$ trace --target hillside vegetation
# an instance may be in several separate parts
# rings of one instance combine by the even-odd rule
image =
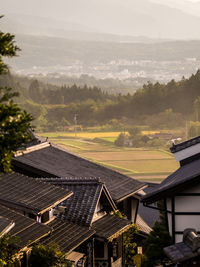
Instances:
[[[198,71],[188,79],[183,78],[177,82],[173,80],[166,84],[154,83],[147,82],[142,88],[135,92],[137,93],[124,95],[118,94],[110,94],[103,92],[100,88],[87,86],[79,87],[75,85],[71,86],[64,86],[60,87],[42,83],[36,80],[30,80],[26,78],[14,77],[9,74],[0,79],[0,85],[11,87],[20,92],[21,94],[20,102],[21,106],[30,112],[36,118],[35,123],[39,130],[62,130],[67,126],[73,125],[75,123],[84,126],[104,125],[107,124],[112,128],[121,129],[126,125],[146,125],[155,128],[172,128],[184,126],[186,120],[193,119],[199,120],[200,102],[199,92],[200,90],[200,71]],[[74,120],[76,113],[76,122]]]

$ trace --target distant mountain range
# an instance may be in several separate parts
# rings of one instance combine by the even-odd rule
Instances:
[[[5,17],[0,20],[0,27],[2,31],[7,31],[15,34],[17,43],[22,50],[20,56],[7,61],[16,72],[32,74],[37,73],[47,74],[62,73],[72,76],[86,74],[99,78],[117,78],[121,77],[141,78],[153,77],[154,80],[162,79],[166,80],[183,75],[189,75],[199,67],[200,52],[200,2],[194,3],[184,0],[129,0],[41,0],[19,0],[10,4],[10,1],[0,0],[1,12]],[[145,63],[140,61],[150,61]]]
[[[162,4],[168,6],[172,8],[176,8],[186,13],[191,14],[195,16],[200,16],[200,1],[195,2],[186,0],[164,0],[166,1],[160,0],[151,0],[152,2]]]
[[[52,14],[47,6],[43,5],[47,2],[37,0],[29,2],[30,8],[28,16],[22,5],[27,5],[27,0],[21,0],[11,6],[7,6],[6,0],[4,1],[2,11],[6,16],[1,22],[1,28],[15,33],[41,35],[45,35],[59,37],[84,40],[110,41],[133,42],[137,40],[133,38],[144,36],[149,38],[164,39],[200,39],[200,33],[198,30],[200,26],[200,3],[193,3],[186,0],[181,1],[173,0],[167,0],[163,1],[159,0],[86,0],[60,0],[59,3],[55,1],[50,1],[49,6],[51,5]],[[38,16],[32,8],[33,2],[36,8],[38,3]]]
[[[124,59],[129,61],[133,60],[170,61],[183,60],[187,58],[195,58],[196,60],[200,60],[200,41],[169,41],[157,43],[129,43],[107,42],[86,41],[74,40],[63,38],[51,37],[45,36],[23,35],[17,34],[16,39],[17,43],[22,50],[19,54],[20,56],[7,61],[17,69],[30,68],[34,66],[48,67],[49,66],[65,66],[70,64],[74,64],[75,61],[79,61],[86,65],[106,63],[106,64],[114,60],[115,61]]]

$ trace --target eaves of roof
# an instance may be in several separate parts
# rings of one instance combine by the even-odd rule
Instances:
[[[30,151],[30,153],[24,154],[20,156],[15,157],[12,162],[13,166],[21,172],[30,172],[29,176],[40,177],[77,177],[81,176],[88,177],[100,177],[101,179],[106,185],[112,197],[115,201],[119,202],[128,197],[135,194],[139,190],[144,187],[145,184],[137,180],[131,178],[127,176],[98,164],[83,158],[52,144],[51,145],[37,150]]]
[[[200,174],[192,176],[191,176],[189,180],[187,179],[178,183],[173,183],[172,185],[165,188],[159,188],[159,187],[152,192],[144,196],[141,201],[144,203],[149,204],[151,204],[164,198],[172,196],[181,191],[191,186],[196,186],[194,185],[199,184],[199,180]]]

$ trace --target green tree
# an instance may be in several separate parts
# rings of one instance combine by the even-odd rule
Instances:
[[[11,160],[14,153],[23,143],[28,142],[31,138],[27,130],[31,127],[32,116],[25,111],[20,109],[18,105],[13,102],[13,97],[18,96],[18,93],[11,91],[11,88],[4,87],[0,87],[0,172],[7,172],[11,171]],[[3,61],[3,56],[10,57],[15,56],[19,48],[15,45],[14,36],[9,33],[4,33],[0,31],[0,75],[5,74],[8,69],[6,65]]]
[[[124,244],[125,262],[125,266],[133,265],[134,261],[134,256],[136,255],[136,251],[135,250],[137,245],[134,240],[135,240],[135,235],[138,231],[137,227],[134,224],[126,233],[125,231],[124,238]]]
[[[44,267],[51,267],[60,266],[71,267],[72,265],[70,261],[66,260],[65,255],[65,253],[61,252],[59,249],[58,245],[54,244],[48,245],[50,246],[45,246],[41,244],[37,244],[39,245],[34,246],[31,253],[30,260],[30,266],[33,267],[39,267],[37,266]]]
[[[7,234],[0,238],[0,266],[14,266],[14,262],[16,262],[16,260],[14,256],[19,250],[18,245],[17,247],[18,241],[19,241],[17,237],[15,237],[11,236]]]
[[[166,228],[166,222],[165,215],[163,211],[161,211],[160,214],[160,220],[155,222],[155,223],[147,239],[146,244],[147,249],[146,250],[145,255],[146,257],[142,266],[147,267],[161,266],[165,266],[169,263],[169,259],[167,257],[164,252],[164,247],[170,246],[173,242],[172,238]],[[159,202],[161,203],[158,203],[158,207],[162,210],[163,206],[163,202]]]
[[[29,88],[29,95],[32,100],[37,103],[41,103],[42,97],[40,90],[39,84],[38,80],[34,79],[36,80],[31,81]]]
[[[118,137],[117,138],[114,143],[115,143],[116,147],[117,146],[123,147],[125,145],[126,135],[124,133],[120,133]]]
[[[200,97],[199,96],[195,99],[194,104],[195,119],[197,121],[199,121],[200,117],[199,119],[200,109]]]

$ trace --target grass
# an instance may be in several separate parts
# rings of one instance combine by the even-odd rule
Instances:
[[[84,132],[78,133],[78,137],[75,139],[74,133],[51,132],[47,133],[39,134],[44,137],[48,136],[51,141],[62,146],[66,148],[70,151],[95,162],[120,172],[124,174],[142,181],[160,182],[162,180],[178,168],[178,164],[175,160],[171,153],[162,149],[140,148],[122,148],[116,147],[113,143],[115,139],[119,132]]]

